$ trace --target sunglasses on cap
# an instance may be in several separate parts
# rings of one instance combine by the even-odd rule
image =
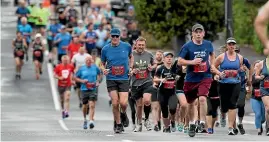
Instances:
[[[115,38],[119,38],[119,36],[117,35],[113,35],[110,37]]]

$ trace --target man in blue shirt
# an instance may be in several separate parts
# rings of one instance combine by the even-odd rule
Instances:
[[[18,7],[16,11],[16,15],[18,16],[18,20],[17,23],[18,25],[21,24],[21,19],[22,17],[26,17],[26,18],[30,15],[30,11],[28,10],[24,1],[23,0],[20,4],[20,6]]]
[[[80,41],[85,43],[87,52],[89,53],[87,54],[91,54],[92,50],[96,48],[96,42],[98,38],[97,34],[93,31],[93,23],[91,23],[87,25],[87,31],[85,31],[85,32],[81,34],[80,39]]]
[[[28,18],[25,17],[21,18],[21,23],[22,24],[18,25],[18,31],[21,32],[25,39],[27,44],[26,51],[26,61],[28,61],[28,46],[30,45],[31,41],[31,35],[33,31],[31,26],[28,24],[27,23],[27,19]]]
[[[61,33],[58,33],[54,38],[54,44],[58,45],[57,46],[58,60],[59,64],[61,61],[61,57],[67,54],[67,50],[70,43],[72,39],[71,35],[66,31],[66,28],[63,24],[61,27]]]
[[[81,87],[80,87],[83,106],[82,110],[83,110],[84,121],[83,128],[85,129],[89,128],[87,126],[87,121],[86,117],[87,113],[87,105],[89,105],[90,115],[89,114],[90,119],[90,123],[89,125],[90,129],[93,129],[94,127],[94,118],[95,106],[97,99],[97,92],[96,90],[99,85],[99,83],[101,79],[101,73],[99,69],[93,62],[93,60],[91,56],[87,56],[85,60],[86,61],[85,65],[81,66],[77,72],[75,77],[76,81],[81,83]]]
[[[107,69],[103,70],[104,75],[106,75],[107,88],[111,98],[113,107],[113,114],[115,119],[114,124],[114,129],[115,133],[120,133],[124,130],[122,124],[123,122],[124,127],[128,127],[129,123],[128,116],[127,118],[126,112],[128,99],[129,83],[129,79],[128,75],[130,68],[128,68],[133,66],[133,61],[132,50],[131,45],[125,42],[120,41],[120,30],[118,29],[112,29],[110,33],[111,35],[111,44],[106,44],[108,45],[104,46],[101,52],[101,59],[103,64]],[[122,113],[120,114],[119,110],[119,106],[120,104]]]
[[[211,42],[203,39],[205,34],[204,27],[199,24],[195,24],[192,28],[192,40],[184,44],[179,54],[178,62],[180,65],[187,66],[187,71],[183,89],[185,93],[187,101],[190,107],[195,107],[194,102],[195,103],[198,97],[200,108],[200,127],[202,131],[205,131],[205,127],[207,108],[207,97],[212,80],[212,76],[210,70],[210,64],[214,64],[215,57],[212,44]],[[188,113],[190,122],[189,133],[190,138],[195,136],[195,131],[196,127],[195,123],[194,112],[195,108],[190,108]],[[210,63],[209,61],[210,58]]]
[[[48,49],[50,53],[49,60],[49,62],[52,62],[52,59],[55,59],[56,53],[56,48],[52,48],[54,47],[53,40],[55,36],[59,33],[60,33],[61,29],[61,25],[62,26],[58,21],[57,23],[57,19],[56,17],[52,17],[51,20],[51,24],[49,26],[47,31],[48,31],[47,41],[48,43]]]

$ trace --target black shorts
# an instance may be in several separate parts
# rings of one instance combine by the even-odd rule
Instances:
[[[215,99],[208,97],[207,100],[207,107],[208,105],[207,110],[207,115],[209,116],[213,116],[211,117],[216,118],[218,114],[218,110],[217,112],[219,105],[220,107],[220,99],[218,98],[213,98]]]
[[[89,1],[91,0],[80,0],[80,6],[84,6],[84,4],[89,4]]]
[[[48,44],[48,48],[49,52],[51,52],[54,46],[53,41],[54,40],[51,40],[47,39]]]
[[[96,90],[91,91],[93,90],[83,91],[85,90],[81,91],[81,96],[82,102],[83,104],[87,104],[89,100],[90,101],[97,101],[97,95]]]
[[[247,93],[245,88],[241,88],[237,103],[237,108],[242,107],[246,106],[245,105],[245,103],[246,95]]]
[[[151,101],[154,102],[158,101],[158,88],[154,87],[152,87],[152,90],[151,95],[152,93],[151,97]]]
[[[19,58],[21,60],[25,59],[24,58],[24,53],[23,51],[23,55],[19,56],[15,53],[17,52],[15,50],[13,54],[14,56],[14,58]]]
[[[37,60],[38,61],[41,63],[43,63],[44,57],[42,50],[41,52],[41,56],[39,57],[35,56],[33,52],[33,61]]]
[[[34,29],[35,27],[35,23],[33,22],[28,22],[28,23],[31,27],[32,28]]]
[[[67,54],[58,54],[58,63],[61,63],[61,60],[62,56],[66,55]]]
[[[58,89],[59,95],[63,95],[66,91],[70,91],[71,89],[71,87],[64,87],[58,86]]]
[[[152,87],[153,89],[152,84],[153,86],[152,82],[148,82],[140,86],[132,86],[131,90],[132,94],[132,97],[136,100],[141,99],[139,98],[143,98],[143,94],[146,93],[150,93],[151,95],[152,91]]]
[[[119,92],[129,92],[129,80],[108,80],[106,81],[107,85],[107,88],[108,92],[115,91],[115,90]]]
[[[237,107],[237,103],[241,88],[241,83],[233,84],[223,83],[219,83],[218,88],[218,92],[220,99],[221,112],[223,113],[227,113],[229,109],[236,109]]]

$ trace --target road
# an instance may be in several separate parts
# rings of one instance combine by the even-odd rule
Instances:
[[[43,68],[44,72],[40,80],[35,80],[34,71],[34,67],[31,59],[23,65],[22,80],[15,80],[14,73],[15,70],[12,50],[10,46],[12,40],[15,34],[16,19],[13,15],[15,8],[11,7],[1,7],[1,25],[2,29],[1,34],[1,114],[1,140],[4,141],[115,141],[119,142],[146,141],[213,141],[221,140],[234,141],[268,141],[268,137],[264,136],[258,136],[254,128],[254,116],[246,116],[244,122],[247,135],[227,136],[227,128],[216,128],[214,135],[200,134],[193,138],[189,138],[189,136],[183,133],[177,132],[169,134],[151,131],[144,131],[141,133],[135,133],[131,131],[131,126],[127,128],[123,134],[114,134],[112,130],[113,118],[108,102],[109,98],[106,89],[105,82],[101,83],[96,112],[96,127],[92,130],[82,130],[83,121],[82,114],[78,106],[78,100],[76,95],[72,90],[72,95],[70,101],[70,117],[64,120],[61,119],[61,113],[59,109],[58,95],[55,91],[55,81],[52,77],[52,67],[45,61]],[[130,110],[128,114],[130,119]]]

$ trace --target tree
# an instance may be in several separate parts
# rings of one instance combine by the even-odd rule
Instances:
[[[136,17],[142,29],[152,34],[155,38],[159,40],[164,44],[170,41],[175,36],[182,41],[184,40],[184,42],[180,42],[181,44],[185,42],[186,29],[189,29],[191,31],[192,26],[197,23],[199,23],[203,25],[206,31],[206,38],[212,40],[216,39],[216,36],[218,32],[222,31],[224,24],[224,5],[223,0],[132,0],[136,10]]]

